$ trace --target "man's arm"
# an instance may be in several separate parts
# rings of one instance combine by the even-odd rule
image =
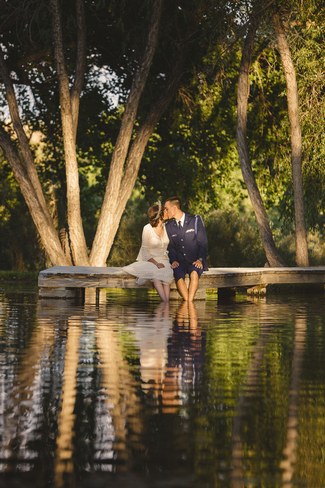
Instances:
[[[208,241],[205,227],[202,218],[199,216],[197,216],[197,240],[199,247],[199,249],[198,258],[202,260],[203,264],[206,268],[207,265],[208,247]]]
[[[171,237],[172,230],[171,227],[171,222],[170,225],[166,225],[166,229],[169,240],[169,243],[167,248],[169,260],[171,264],[176,261],[177,261],[177,255],[174,243],[172,238]]]

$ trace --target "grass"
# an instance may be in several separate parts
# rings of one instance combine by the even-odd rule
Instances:
[[[38,275],[38,271],[27,271],[7,270],[0,270],[0,282],[10,282],[15,281],[24,282],[28,282],[37,280]]]

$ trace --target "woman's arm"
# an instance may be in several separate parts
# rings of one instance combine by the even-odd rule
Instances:
[[[143,230],[142,238],[141,253],[141,260],[148,261],[160,268],[164,267],[163,263],[159,263],[156,259],[152,257],[152,234],[151,229],[146,226],[145,226]]]

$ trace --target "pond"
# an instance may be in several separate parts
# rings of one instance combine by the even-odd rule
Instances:
[[[0,285],[0,352],[1,388],[0,487],[138,487],[169,488],[196,487],[301,487],[316,488],[325,486],[325,298],[323,293],[302,295],[285,291],[262,298],[249,298],[243,294],[229,301],[219,301],[213,296],[190,305],[175,300],[168,306],[159,303],[155,295],[141,291],[107,291],[106,302],[96,306],[79,305],[65,300],[38,300],[37,289],[31,286]]]

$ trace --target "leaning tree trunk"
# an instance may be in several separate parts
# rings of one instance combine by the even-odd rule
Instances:
[[[283,266],[284,263],[275,245],[266,212],[263,203],[251,166],[247,141],[247,111],[249,92],[249,73],[251,62],[251,57],[256,29],[256,25],[252,25],[250,28],[244,43],[242,54],[238,84],[237,101],[237,135],[236,133],[237,146],[243,177],[246,185],[256,218],[263,245],[267,260],[270,266],[274,267]]]
[[[285,75],[287,90],[288,113],[290,124],[291,150],[292,176],[293,180],[295,221],[296,255],[296,264],[299,266],[309,266],[307,238],[304,214],[303,188],[302,173],[302,140],[299,113],[299,109],[298,92],[294,65],[292,59],[290,49],[286,37],[285,31],[278,13],[273,15],[273,24],[276,35],[278,47]]]
[[[59,265],[66,265],[70,264],[69,258],[65,256],[56,230],[54,226],[53,220],[50,215],[35,166],[32,153],[19,114],[18,106],[13,84],[6,66],[2,51],[0,49],[0,74],[6,89],[6,96],[11,119],[12,128],[14,135],[18,142],[20,150],[18,150],[18,146],[11,138],[7,130],[2,125],[0,128],[0,144],[17,180],[31,216],[38,232],[43,246],[52,264]]]
[[[124,203],[120,201],[119,197],[124,168],[135,123],[138,106],[145,86],[156,48],[162,7],[162,0],[155,0],[153,8],[146,49],[143,58],[135,75],[130,91],[117,140],[114,149],[103,203],[95,237],[93,243],[90,257],[90,261],[93,266],[104,266],[110,250],[112,238],[114,238],[120,219],[125,207]]]
[[[81,81],[83,77],[84,61],[80,58],[83,58],[85,54],[83,49],[77,50],[77,69],[78,87],[73,92],[73,97],[71,97],[69,85],[69,78],[66,70],[63,47],[61,16],[59,5],[59,0],[50,0],[52,15],[54,48],[59,86],[60,103],[65,160],[67,192],[67,209],[70,241],[72,254],[75,265],[88,265],[89,263],[87,247],[82,222],[80,203],[80,194],[79,177],[75,138],[76,134],[77,120],[79,105],[79,99],[81,88]],[[81,35],[82,27],[78,31],[78,41],[85,43]],[[78,10],[77,21],[80,22],[82,17],[82,11]],[[82,5],[82,1],[78,0],[76,5]]]
[[[124,210],[133,190],[138,174],[142,158],[149,139],[152,134],[155,127],[164,112],[168,106],[178,87],[181,77],[185,52],[182,49],[177,60],[174,64],[174,68],[171,74],[169,82],[164,92],[160,98],[152,107],[145,120],[140,127],[133,141],[125,164],[124,173],[122,178],[118,198],[110,205],[115,205],[114,210],[110,214],[106,223],[108,232],[108,238],[105,243],[108,254],[115,239],[115,236]],[[90,261],[92,265],[100,265],[95,261],[96,257],[94,255],[94,261]]]

